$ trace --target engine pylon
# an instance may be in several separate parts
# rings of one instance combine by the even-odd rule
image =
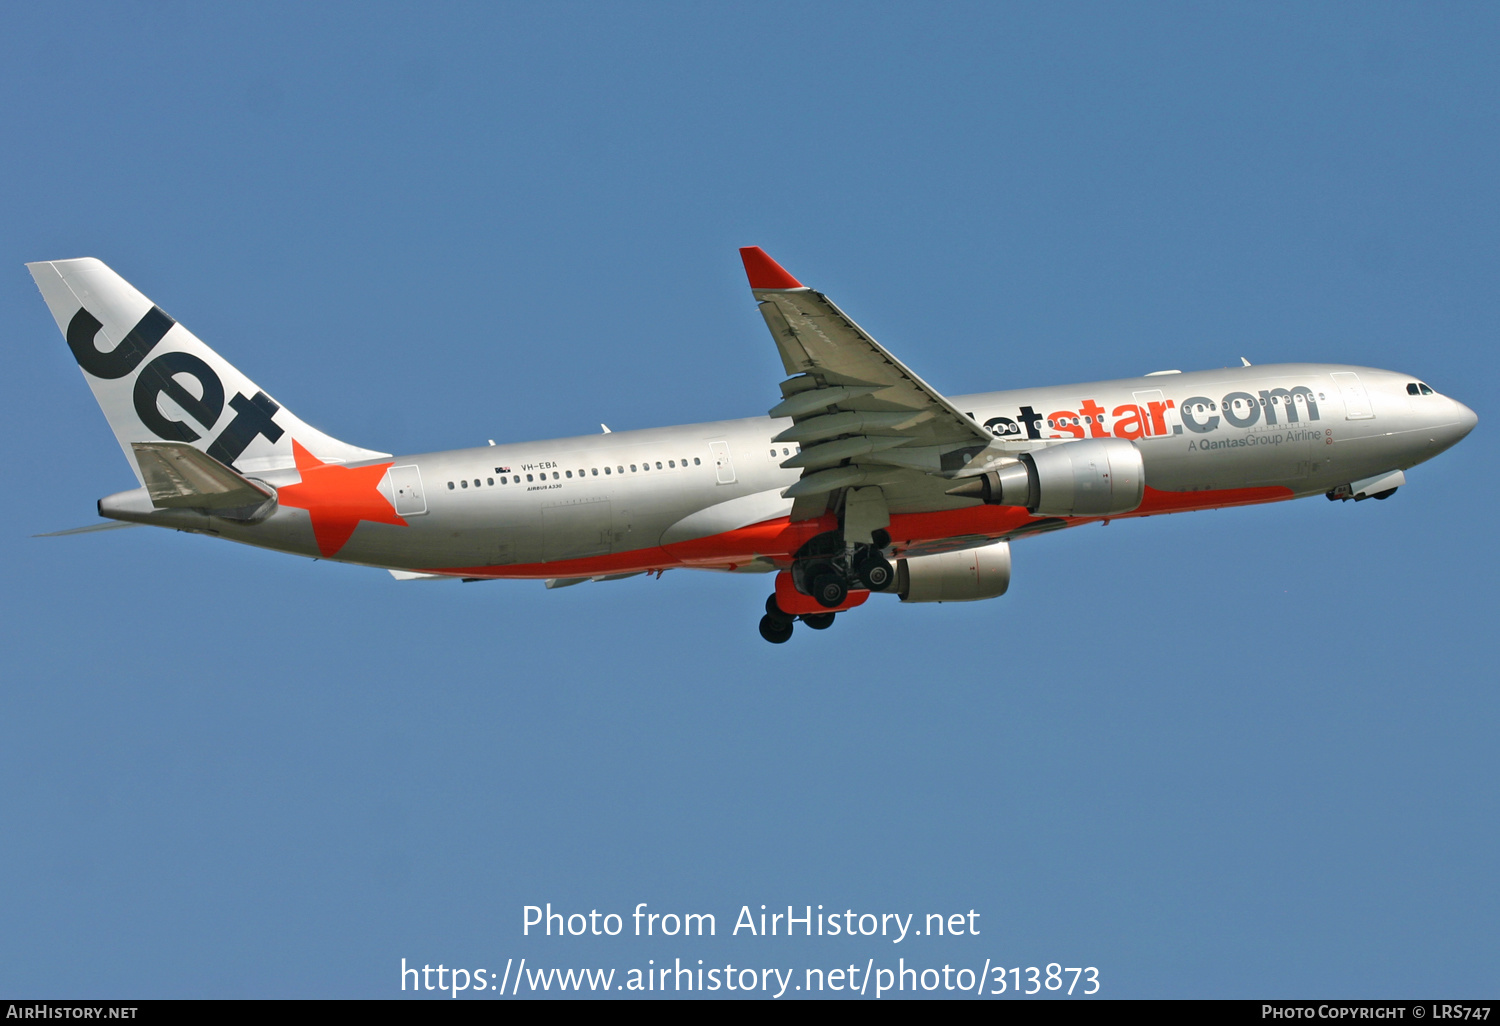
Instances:
[[[946,494],[979,499],[986,504],[1014,506],[1031,508],[1036,505],[1039,492],[1036,474],[1031,462],[1024,459],[967,479],[954,487],[946,490]]]

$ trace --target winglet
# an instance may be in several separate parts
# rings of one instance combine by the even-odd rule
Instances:
[[[759,247],[742,247],[740,251],[751,289],[797,289],[805,287],[791,275]]]

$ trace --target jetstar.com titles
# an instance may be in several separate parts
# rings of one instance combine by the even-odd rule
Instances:
[[[984,421],[984,427],[1000,439],[1073,439],[1114,437],[1132,440],[1184,434],[1184,429],[1195,434],[1207,434],[1225,427],[1244,429],[1263,424],[1267,427],[1321,420],[1318,404],[1327,396],[1303,385],[1290,388],[1261,389],[1254,393],[1233,390],[1219,398],[1192,396],[1180,401],[1159,397],[1118,405],[1109,411],[1092,398],[1080,400],[1074,409],[1060,409],[1047,413],[1039,412],[1032,406],[1020,406],[1015,416],[992,416]]]

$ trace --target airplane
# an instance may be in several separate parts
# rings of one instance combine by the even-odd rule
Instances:
[[[1474,411],[1409,374],[1356,366],[1304,363],[1149,373],[1139,378],[944,397],[881,346],[824,295],[804,285],[757,246],[740,250],[749,285],[785,369],[779,399],[765,416],[588,436],[398,456],[343,443],[302,421],[99,260],[88,258],[27,264],[141,486],[99,499],[98,514],[115,522],[78,531],[146,524],[211,535],[279,551],[385,569],[399,580],[541,580],[551,588],[687,569],[775,575],[759,631],[769,643],[786,643],[798,621],[819,631],[878,592],[911,604],[998,598],[1009,589],[1013,540],[1093,522],[1326,495],[1331,500],[1386,499],[1406,482],[1404,472],[1463,440],[1478,422]]]

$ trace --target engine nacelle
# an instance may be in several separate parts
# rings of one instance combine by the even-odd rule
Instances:
[[[1009,542],[1001,542],[985,547],[901,559],[897,561],[896,590],[903,602],[946,602],[969,601],[999,597],[1008,589],[1011,572],[1011,562]]]
[[[1141,452],[1129,439],[1104,438],[1069,442],[1020,454],[1016,462],[978,476],[948,490],[948,494],[978,497],[988,504],[1024,507],[1033,514],[1051,516],[1115,516],[1135,510],[1144,499],[1145,477]]]

